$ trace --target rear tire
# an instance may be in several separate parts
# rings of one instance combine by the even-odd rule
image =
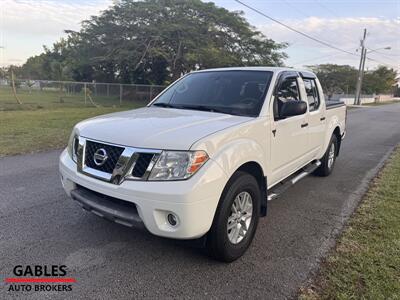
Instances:
[[[242,256],[250,245],[253,239],[258,223],[260,212],[261,195],[259,186],[256,179],[251,175],[245,172],[237,171],[228,182],[223,192],[216,212],[214,218],[212,226],[208,234],[206,247],[210,256],[218,260],[226,262],[231,262]]]
[[[322,159],[321,160],[321,164],[320,166],[315,172],[316,175],[324,177],[329,176],[332,172],[335,164],[338,151],[338,142],[337,138],[335,134],[333,134],[330,141],[328,145],[328,147]]]

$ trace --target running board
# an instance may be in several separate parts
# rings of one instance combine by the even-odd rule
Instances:
[[[309,164],[303,168],[301,170],[290,176],[273,187],[269,193],[268,192],[267,200],[270,201],[278,197],[290,187],[295,184],[299,181],[313,172],[321,165],[321,162],[318,160],[314,162]]]

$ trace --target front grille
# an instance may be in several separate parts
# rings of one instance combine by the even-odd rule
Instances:
[[[140,178],[144,175],[154,155],[153,153],[140,153],[137,159],[134,167],[132,171],[132,176]]]
[[[125,148],[112,145],[105,144],[87,140],[86,142],[85,159],[85,164],[89,167],[101,171],[108,173],[112,173],[115,167],[117,162]],[[100,149],[104,149],[106,152],[108,157],[103,165],[99,166],[94,162],[94,156],[95,152]]]

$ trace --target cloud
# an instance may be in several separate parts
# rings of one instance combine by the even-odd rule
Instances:
[[[20,0],[0,0],[1,4],[0,13],[0,50],[0,66],[6,66],[10,64],[22,64],[30,56],[40,54],[43,50],[43,45],[51,46],[55,42],[65,35],[64,30],[79,30],[81,26],[81,22],[88,19],[93,15],[97,15],[111,4],[111,0],[82,1],[76,0],[61,1],[51,0],[38,0],[34,1]]]
[[[393,47],[390,51],[382,50],[384,56],[377,53],[371,53],[370,57],[394,66],[400,69],[400,41],[398,38],[400,35],[400,18],[394,19],[372,18],[330,18],[308,17],[310,18],[283,20],[283,22],[298,30],[324,41],[337,47],[343,49],[356,53],[355,51],[359,46],[364,27],[367,28],[368,34],[366,44],[368,48],[373,49],[389,46]],[[358,61],[357,57],[345,54],[341,55],[338,51],[329,48],[308,39],[275,23],[259,26],[260,30],[268,37],[280,42],[287,41],[290,45],[287,51],[291,57],[288,64],[309,59],[308,64],[313,64],[312,58],[319,58],[325,55],[324,59],[316,59],[314,63],[329,62],[333,60],[338,63],[342,62],[357,65]],[[374,66],[379,63],[370,62],[370,66]]]
[[[61,37],[65,35],[63,30],[80,30],[82,20],[88,19],[93,15],[97,15],[113,3],[113,0],[66,0],[62,1],[50,0],[38,0],[34,1],[22,0],[1,0],[0,15],[0,46],[4,46],[4,49],[0,49],[0,65],[6,65],[12,63],[22,64],[28,57],[42,52],[42,45],[50,46]],[[337,47],[354,52],[359,46],[359,42],[364,28],[368,28],[367,46],[372,49],[388,46],[392,47],[391,51],[383,50],[384,55],[376,53],[370,53],[370,58],[376,59],[384,63],[400,67],[400,18],[388,19],[379,17],[335,18],[308,17],[301,19],[282,19],[283,22],[312,36],[317,37]],[[275,23],[263,23],[257,26],[266,36],[280,42],[287,42],[291,43],[286,52],[290,55],[286,65],[296,66],[330,62],[341,64],[349,64],[357,66],[359,57],[344,54],[316,43]],[[379,63],[368,61],[367,67],[375,67]]]
[[[91,15],[95,15],[109,6],[112,2],[107,0],[93,1],[67,2],[45,0],[33,1],[1,0],[2,12],[2,29],[7,33],[29,36],[34,36],[38,35],[43,36],[60,36],[65,29],[79,30],[81,21],[90,18]]]

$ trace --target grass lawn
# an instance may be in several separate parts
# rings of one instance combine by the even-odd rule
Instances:
[[[32,90],[30,93],[28,90],[18,89],[16,93],[22,104],[18,104],[12,92],[12,88],[2,86],[0,89],[0,111],[29,110],[51,109],[55,109],[77,107],[96,107],[90,101],[88,96],[85,101],[85,96],[83,91],[70,94],[65,93],[60,94],[57,90]],[[125,99],[121,104],[118,96],[108,96],[91,94],[91,97],[95,104],[104,107],[130,107],[134,103],[144,105],[148,103],[148,101],[134,101],[127,96],[130,100]]]
[[[400,103],[400,100],[394,100],[390,101],[382,102],[368,103],[362,105],[364,106],[378,106],[385,105],[389,104]]]
[[[34,90],[31,92],[21,89],[17,90],[17,94],[23,105],[18,105],[13,95],[10,87],[0,87],[0,157],[10,155],[40,151],[64,147],[66,144],[73,125],[82,120],[98,115],[145,106],[148,102],[138,101],[124,101],[120,106],[119,97],[111,96],[109,97],[92,95],[92,97],[96,104],[101,107],[96,107],[90,104],[89,100],[85,103],[84,93],[66,94],[61,95],[62,101],[60,101],[60,92],[52,90]]]
[[[81,107],[77,108],[67,108],[47,109],[43,109],[31,111],[24,110],[16,111],[0,111],[0,157],[2,156],[33,152],[64,147],[67,142],[73,126],[78,122],[84,119],[98,115],[114,112],[127,109],[126,107],[110,108],[112,107],[90,108]]]
[[[333,252],[329,255],[313,285],[301,292],[300,299],[400,299],[400,149],[399,147],[385,167],[374,181],[353,217],[349,221],[346,227],[341,235]]]

